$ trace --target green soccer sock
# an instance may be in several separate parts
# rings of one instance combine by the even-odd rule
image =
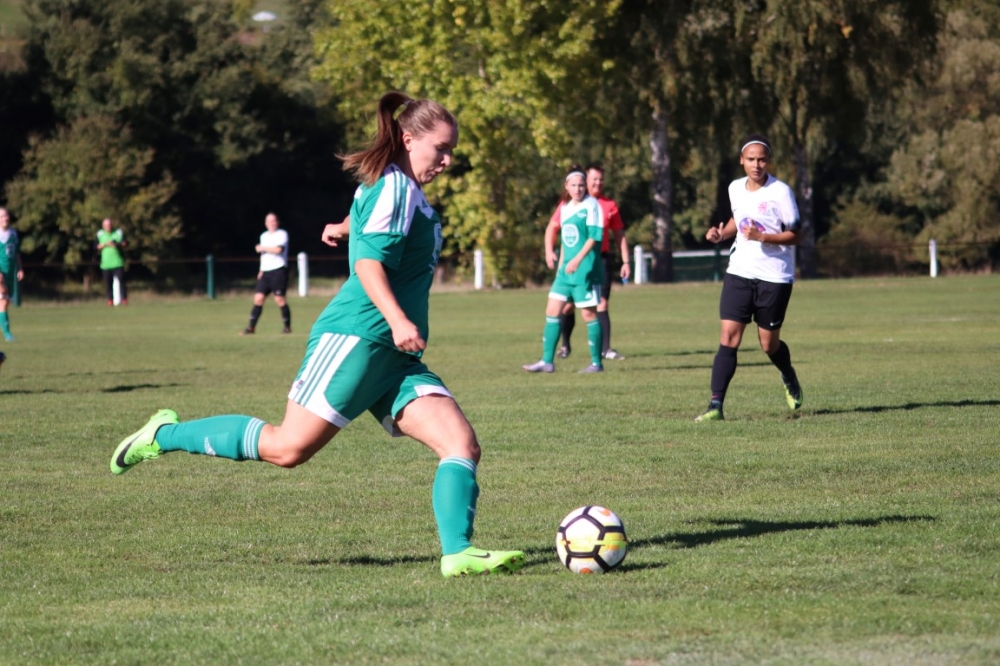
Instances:
[[[247,460],[259,460],[258,440],[265,421],[251,417],[235,415],[213,417],[172,425],[161,426],[155,436],[155,441],[164,452],[183,450],[190,453],[216,456],[238,461]]]
[[[587,322],[587,326],[588,344],[591,356],[592,363],[599,366],[602,365],[602,355],[603,333],[599,318],[594,320]]]
[[[0,312],[0,329],[3,333],[5,337],[11,337],[11,331],[10,331],[8,314],[5,312]]]
[[[441,460],[438,468],[433,487],[433,508],[437,524],[443,555],[449,555],[461,552],[470,546],[472,535],[479,489],[476,479],[477,464],[471,459],[456,457],[448,457]]]
[[[558,316],[554,317],[546,316],[546,321],[543,333],[543,352],[542,361],[549,364],[553,363],[560,336],[560,319]]]

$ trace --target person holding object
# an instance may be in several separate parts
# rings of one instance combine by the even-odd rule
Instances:
[[[288,279],[288,253],[289,237],[285,230],[279,228],[280,224],[277,216],[273,213],[268,213],[265,218],[266,231],[262,233],[255,250],[260,256],[260,266],[258,271],[253,303],[248,325],[240,335],[250,335],[255,333],[255,329],[263,308],[267,295],[273,292],[275,304],[280,308],[283,325],[283,333],[291,333],[291,317],[286,298]]]
[[[393,436],[406,435],[427,446],[439,459],[432,490],[432,504],[441,545],[441,572],[444,577],[517,571],[527,563],[523,551],[482,550],[471,545],[479,488],[476,477],[482,451],[474,430],[443,381],[421,361],[428,339],[429,292],[443,240],[440,215],[428,202],[422,190],[450,165],[458,137],[457,121],[447,109],[432,100],[412,98],[401,92],[388,92],[378,102],[378,131],[370,147],[344,156],[344,166],[361,180],[350,212],[349,255],[351,275],[314,324],[300,369],[289,390],[284,419],[278,426],[247,416],[218,416],[180,423],[174,410],[159,410],[144,427],[121,442],[111,458],[111,472],[121,475],[140,462],[177,450],[238,460],[258,460],[289,468],[305,463],[353,420],[368,410]],[[327,224],[322,240],[333,245],[344,238]]]
[[[711,378],[711,395],[708,408],[696,418],[697,422],[724,420],[723,406],[728,388],[737,368],[737,353],[746,325],[756,320],[759,341],[762,349],[781,374],[787,405],[793,412],[801,408],[803,393],[791,361],[790,349],[780,338],[795,276],[795,247],[800,241],[800,219],[793,191],[788,185],[768,173],[771,154],[771,143],[764,135],[754,134],[745,139],[740,150],[740,162],[747,175],[732,182],[729,187],[732,215],[728,221],[708,230],[706,240],[716,243],[735,238],[721,295],[719,308],[721,324],[720,343],[713,362]]]

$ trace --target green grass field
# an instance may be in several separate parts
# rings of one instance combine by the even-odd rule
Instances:
[[[785,332],[807,399],[798,419],[788,416],[777,371],[747,339],[721,424],[691,421],[704,408],[717,336],[718,285],[693,283],[620,289],[613,295],[614,346],[627,356],[602,375],[581,375],[584,327],[575,333],[578,350],[550,376],[525,375],[519,364],[538,359],[545,297],[544,290],[436,293],[428,364],[445,379],[476,427],[484,448],[476,543],[528,551],[529,565],[518,575],[443,581],[430,505],[434,456],[413,441],[390,439],[370,417],[360,418],[309,463],[294,470],[174,454],[114,478],[107,465],[114,446],[160,407],[173,407],[186,419],[233,412],[279,420],[306,341],[307,326],[326,303],[319,297],[291,299],[296,333],[282,337],[276,308],[269,302],[254,338],[237,337],[249,310],[249,296],[216,301],[155,299],[136,292],[127,308],[31,302],[10,312],[17,342],[0,346],[10,357],[0,372],[0,661],[5,664],[763,664],[997,664],[1000,660],[1000,279],[991,276],[803,282],[795,287]],[[607,576],[573,576],[554,557],[555,528],[567,512],[589,502],[605,504],[623,516],[632,545],[623,567]]]

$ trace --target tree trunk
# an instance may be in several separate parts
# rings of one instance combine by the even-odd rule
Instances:
[[[673,282],[672,243],[672,186],[671,165],[667,132],[668,123],[667,114],[663,109],[665,105],[661,102],[652,114],[653,126],[650,136],[651,158],[653,185],[653,204],[654,226],[652,275],[650,279],[654,282]]]
[[[801,237],[797,252],[800,277],[805,278],[817,278],[817,265],[815,227],[811,180],[811,176],[808,165],[806,147],[801,143],[795,147],[795,188],[798,202],[801,224]]]

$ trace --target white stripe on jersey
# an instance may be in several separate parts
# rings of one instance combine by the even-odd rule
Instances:
[[[384,182],[370,216],[364,223],[361,233],[396,233],[407,234],[413,219],[413,212],[417,202],[410,179],[395,165],[391,165],[384,171]]]

